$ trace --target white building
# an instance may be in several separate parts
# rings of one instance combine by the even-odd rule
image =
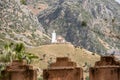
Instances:
[[[55,29],[52,34],[52,38],[51,43],[66,43],[66,41],[62,36],[58,35],[56,35]]]
[[[52,38],[51,43],[56,43],[57,42],[56,39],[56,34],[55,29],[52,34]]]

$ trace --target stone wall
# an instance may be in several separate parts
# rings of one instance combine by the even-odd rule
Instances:
[[[37,80],[37,71],[33,69],[33,67],[29,65],[28,65],[23,61],[19,62],[21,61],[13,61],[11,65],[10,63],[9,67],[8,65],[4,71],[3,70],[1,75],[3,76],[0,78],[2,80]]]
[[[43,70],[43,79],[46,80],[83,80],[83,69],[79,67],[77,67],[76,63],[71,61],[69,58],[65,57],[58,57],[56,60],[56,62],[51,64],[50,65],[48,69]],[[96,62],[94,67],[91,67],[89,70],[89,74],[90,80],[120,80],[120,62],[115,60],[116,59],[112,56],[103,56],[105,57],[101,57],[101,60]],[[4,71],[2,71],[1,75],[0,80],[37,80],[37,71],[31,66],[27,64],[23,61],[19,62],[21,61],[13,61],[9,66],[8,65]]]
[[[58,58],[57,58],[56,62],[51,64],[49,69],[45,69],[43,72],[43,76],[44,80],[83,80],[83,69],[79,67],[77,67],[75,62],[72,62],[69,58],[65,57],[60,57]]]
[[[120,62],[116,61],[114,57],[112,56],[104,56],[106,57],[101,57],[101,60],[95,63],[95,66],[90,68],[89,71],[90,80],[120,80]]]

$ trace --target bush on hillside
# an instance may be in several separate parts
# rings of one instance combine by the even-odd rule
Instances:
[[[21,4],[26,5],[26,0],[20,0]]]
[[[87,26],[87,22],[86,21],[82,21],[81,24],[81,26],[85,26],[83,27]]]

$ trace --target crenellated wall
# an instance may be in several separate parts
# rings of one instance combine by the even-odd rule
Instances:
[[[101,60],[95,63],[95,66],[90,68],[89,71],[90,80],[120,80],[120,62],[116,61],[114,57],[112,56],[104,56],[106,57],[101,57]]]
[[[72,62],[69,58],[65,57],[58,57],[56,62],[51,64],[50,67],[50,68],[44,70],[43,72],[43,76],[44,80],[83,80],[83,69],[79,67],[77,67],[75,62]]]
[[[28,65],[23,61],[13,61],[11,65],[10,63],[9,67],[8,65],[4,71],[3,70],[1,75],[3,76],[0,78],[0,80],[37,80],[37,71],[35,69],[34,70],[32,66]]]

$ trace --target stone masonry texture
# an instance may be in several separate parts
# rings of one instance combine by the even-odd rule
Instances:
[[[15,60],[17,61],[13,61],[11,65],[10,63],[9,67],[8,65],[4,71],[3,70],[1,74],[2,76],[0,79],[1,80],[37,80],[37,71],[33,69],[33,67],[27,64],[23,61],[19,61]]]
[[[105,57],[101,57],[101,60],[95,63],[95,66],[90,68],[89,71],[90,80],[120,80],[120,62],[116,61],[114,56],[103,56]]]
[[[83,80],[83,69],[79,67],[77,67],[75,62],[72,62],[69,58],[65,57],[58,57],[55,63],[52,63],[49,68],[44,70],[43,72],[43,76],[44,80]]]

